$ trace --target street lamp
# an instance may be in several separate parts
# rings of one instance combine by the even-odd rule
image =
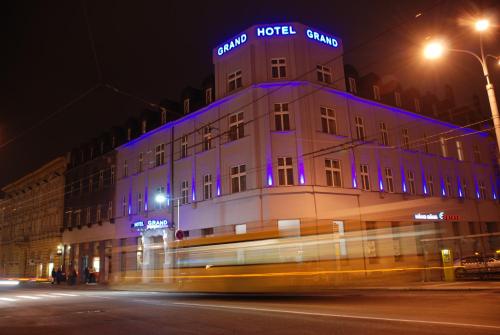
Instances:
[[[483,47],[483,43],[482,32],[486,31],[489,27],[489,21],[486,19],[480,19],[475,22],[475,28],[480,34],[480,55],[477,54],[468,50],[448,48],[447,49],[442,41],[431,41],[424,49],[424,57],[428,59],[435,59],[441,57],[445,51],[464,53],[468,54],[474,57],[481,65],[486,82],[486,89],[489,101],[497,142],[497,160],[500,160],[500,156],[499,152],[500,148],[500,118],[494,88],[491,82],[487,65],[486,58],[490,57],[498,61],[499,66],[500,64],[500,57],[491,55],[485,55]]]
[[[167,201],[167,197],[162,193],[158,193],[155,197],[155,202],[161,205]],[[178,199],[173,199],[171,200],[176,200],[177,204],[177,229],[180,230],[180,198],[176,198]]]

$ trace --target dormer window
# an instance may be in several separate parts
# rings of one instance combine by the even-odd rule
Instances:
[[[145,134],[147,131],[147,122],[146,120],[142,120],[141,126],[141,130],[142,134]]]
[[[165,124],[167,120],[167,111],[164,109],[162,109],[161,114],[161,124]]]
[[[187,98],[185,100],[184,98],[183,106],[183,110],[184,114],[188,114],[190,111],[190,100],[191,99]]]
[[[374,100],[380,101],[380,99],[381,101],[380,90],[379,86],[375,85],[373,85],[373,94]]]
[[[207,105],[211,103],[212,103],[212,88],[207,88],[205,91],[205,101]]]
[[[357,89],[356,82],[355,78],[351,77],[348,78],[349,88],[349,92],[354,93],[352,94],[357,94]]]
[[[397,107],[402,107],[401,93],[399,92],[394,92],[395,98],[395,103]]]
[[[421,109],[420,103],[420,99],[416,98],[414,99],[415,111],[418,113],[420,113]]]
[[[127,140],[130,141],[132,137],[132,129],[129,127],[127,130]]]

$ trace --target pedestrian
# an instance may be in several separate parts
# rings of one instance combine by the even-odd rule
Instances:
[[[85,283],[88,283],[89,281],[89,275],[90,273],[88,265],[87,267],[85,267],[84,271]]]
[[[57,271],[56,276],[56,280],[57,284],[60,284],[60,282],[62,279],[62,267],[60,266]]]
[[[56,280],[57,273],[56,272],[55,268],[53,268],[51,273],[52,279],[52,284],[55,284]]]

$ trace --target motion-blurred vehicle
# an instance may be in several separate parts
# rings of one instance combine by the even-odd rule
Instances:
[[[500,254],[495,254],[484,256],[480,255],[476,255],[464,257],[460,259],[455,260],[455,274],[458,279],[465,278],[475,278],[484,279],[496,277],[500,277]]]

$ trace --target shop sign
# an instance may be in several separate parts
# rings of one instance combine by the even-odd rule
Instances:
[[[422,213],[418,213],[414,214],[414,219],[419,220],[442,220],[446,221],[453,220],[459,220],[459,216],[457,215],[449,215],[444,213],[446,212],[439,212],[437,213],[427,213],[429,214]]]
[[[139,230],[161,229],[168,228],[172,228],[172,227],[171,223],[170,225],[167,219],[150,219],[152,220],[142,221],[137,221],[131,224],[131,228],[133,228]]]

